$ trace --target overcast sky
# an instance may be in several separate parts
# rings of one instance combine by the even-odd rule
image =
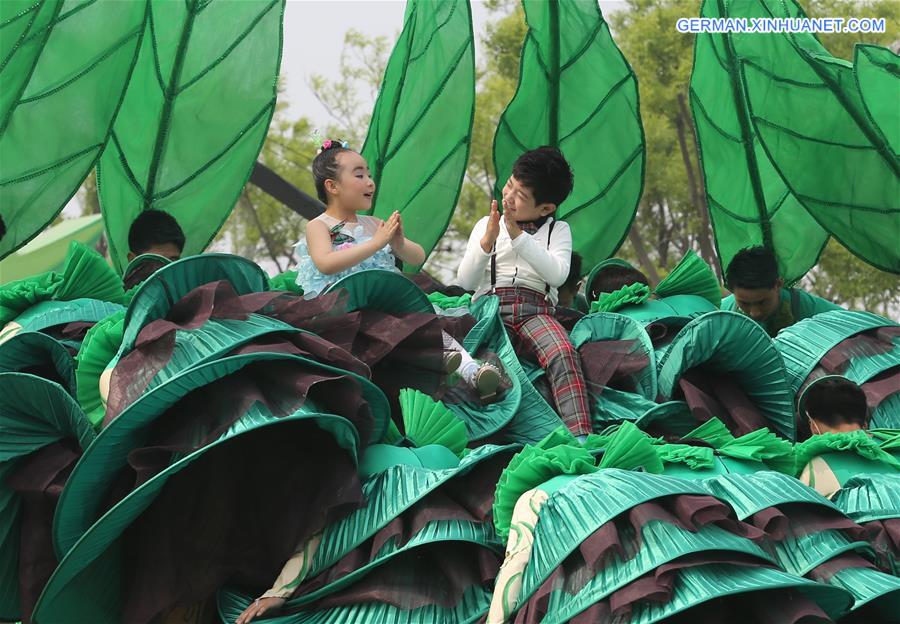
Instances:
[[[287,0],[284,22],[284,40],[281,71],[286,80],[286,96],[290,104],[288,113],[291,118],[306,116],[315,123],[325,125],[329,120],[324,109],[315,98],[307,84],[312,74],[337,75],[344,34],[347,30],[354,29],[371,36],[385,35],[393,43],[401,30],[406,4],[405,0]],[[480,0],[472,0],[473,27],[476,37],[476,63],[482,51],[480,42],[491,14]],[[604,0],[599,3],[604,16],[626,5],[624,0]]]

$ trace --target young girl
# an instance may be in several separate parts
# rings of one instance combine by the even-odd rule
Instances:
[[[325,212],[308,223],[306,231],[306,241],[298,243],[296,251],[299,258],[297,283],[303,288],[305,297],[312,298],[324,292],[330,285],[351,274],[366,269],[397,271],[395,257],[409,264],[420,265],[426,260],[422,246],[404,237],[401,216],[396,210],[387,221],[363,214],[371,208],[375,185],[364,158],[341,142],[326,139],[312,164],[314,181],[318,197],[326,206]],[[458,370],[463,381],[473,387],[483,399],[492,396],[500,383],[500,372],[491,364],[479,364],[448,334],[444,333],[444,347],[447,352],[445,361],[448,374]]]

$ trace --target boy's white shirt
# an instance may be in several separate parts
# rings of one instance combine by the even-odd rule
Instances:
[[[551,216],[533,236],[523,231],[514,241],[510,237],[501,218],[500,231],[496,244],[497,287],[524,287],[543,293],[548,285],[550,286],[549,298],[555,306],[558,299],[557,288],[564,283],[568,276],[571,264],[572,244],[570,225],[563,221],[554,221]],[[480,242],[485,233],[489,217],[485,216],[476,223],[469,238],[464,256],[457,272],[457,283],[466,290],[476,290],[474,299],[490,291],[490,254],[483,252]],[[554,222],[551,236],[550,223]]]

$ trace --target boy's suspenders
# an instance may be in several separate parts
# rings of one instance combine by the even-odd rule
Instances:
[[[492,249],[490,260],[490,293],[494,292],[496,288],[497,273],[496,262],[496,241]],[[551,218],[548,231],[547,248],[549,250],[552,232],[556,222],[556,219]],[[549,296],[550,290],[549,284],[545,284],[545,296]]]

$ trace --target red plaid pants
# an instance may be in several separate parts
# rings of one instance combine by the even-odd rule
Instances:
[[[555,309],[545,298],[543,293],[524,288],[496,288],[494,294],[499,297],[501,318],[522,343],[533,350],[539,364],[545,371],[550,385],[557,411],[568,428],[576,435],[587,435],[591,433],[591,415],[587,387],[582,370],[580,357],[569,339],[568,334],[555,317]]]

